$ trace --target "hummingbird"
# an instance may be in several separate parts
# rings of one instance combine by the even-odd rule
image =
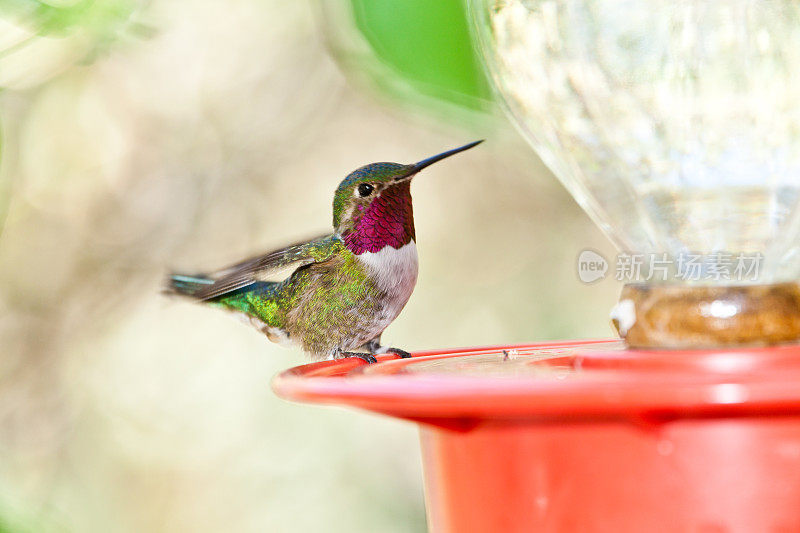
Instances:
[[[360,358],[368,363],[376,363],[374,354],[393,353],[402,357],[410,357],[409,353],[398,348],[381,346],[381,334],[396,318],[409,300],[417,281],[418,263],[410,186],[412,178],[429,165],[476,146],[481,140],[439,154],[413,164],[382,162],[365,165],[347,175],[336,188],[333,201],[333,233],[250,258],[213,273],[196,275],[172,274],[168,282],[168,292],[180,295],[235,313],[276,343],[297,347],[316,359]],[[281,281],[270,281],[278,272],[293,267],[293,272]]]

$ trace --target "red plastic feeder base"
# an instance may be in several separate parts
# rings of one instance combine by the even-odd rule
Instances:
[[[344,404],[421,423],[428,524],[434,532],[745,532],[800,532],[800,346],[751,349],[646,352],[626,350],[619,341],[583,341],[422,353],[401,361],[385,355],[379,364],[367,366],[355,359],[308,364],[281,373],[274,382],[276,392],[285,398],[311,402]]]

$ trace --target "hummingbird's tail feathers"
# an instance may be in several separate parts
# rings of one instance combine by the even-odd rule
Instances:
[[[169,277],[165,293],[193,297],[202,289],[214,283],[214,280],[201,275],[193,275],[173,274]]]

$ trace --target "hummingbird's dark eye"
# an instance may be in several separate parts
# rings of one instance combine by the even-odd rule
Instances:
[[[371,184],[367,183],[363,183],[358,186],[358,192],[361,197],[365,197],[370,195],[373,192],[374,188]]]

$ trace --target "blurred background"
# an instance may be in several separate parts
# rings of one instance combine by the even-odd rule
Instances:
[[[413,185],[420,265],[419,284],[406,309],[384,335],[384,342],[407,350],[609,336],[607,312],[620,290],[613,276],[589,286],[577,280],[575,261],[587,246],[613,258],[613,249],[515,132],[497,108],[470,40],[468,18],[460,0],[282,2],[275,0],[0,0],[0,383],[0,532],[425,531],[425,519],[417,435],[414,425],[341,409],[292,404],[276,398],[268,386],[275,373],[305,361],[300,353],[282,349],[222,313],[160,295],[166,271],[210,269],[330,229],[332,191],[346,173],[371,161],[412,162],[481,137],[488,140],[478,148],[427,170]]]

